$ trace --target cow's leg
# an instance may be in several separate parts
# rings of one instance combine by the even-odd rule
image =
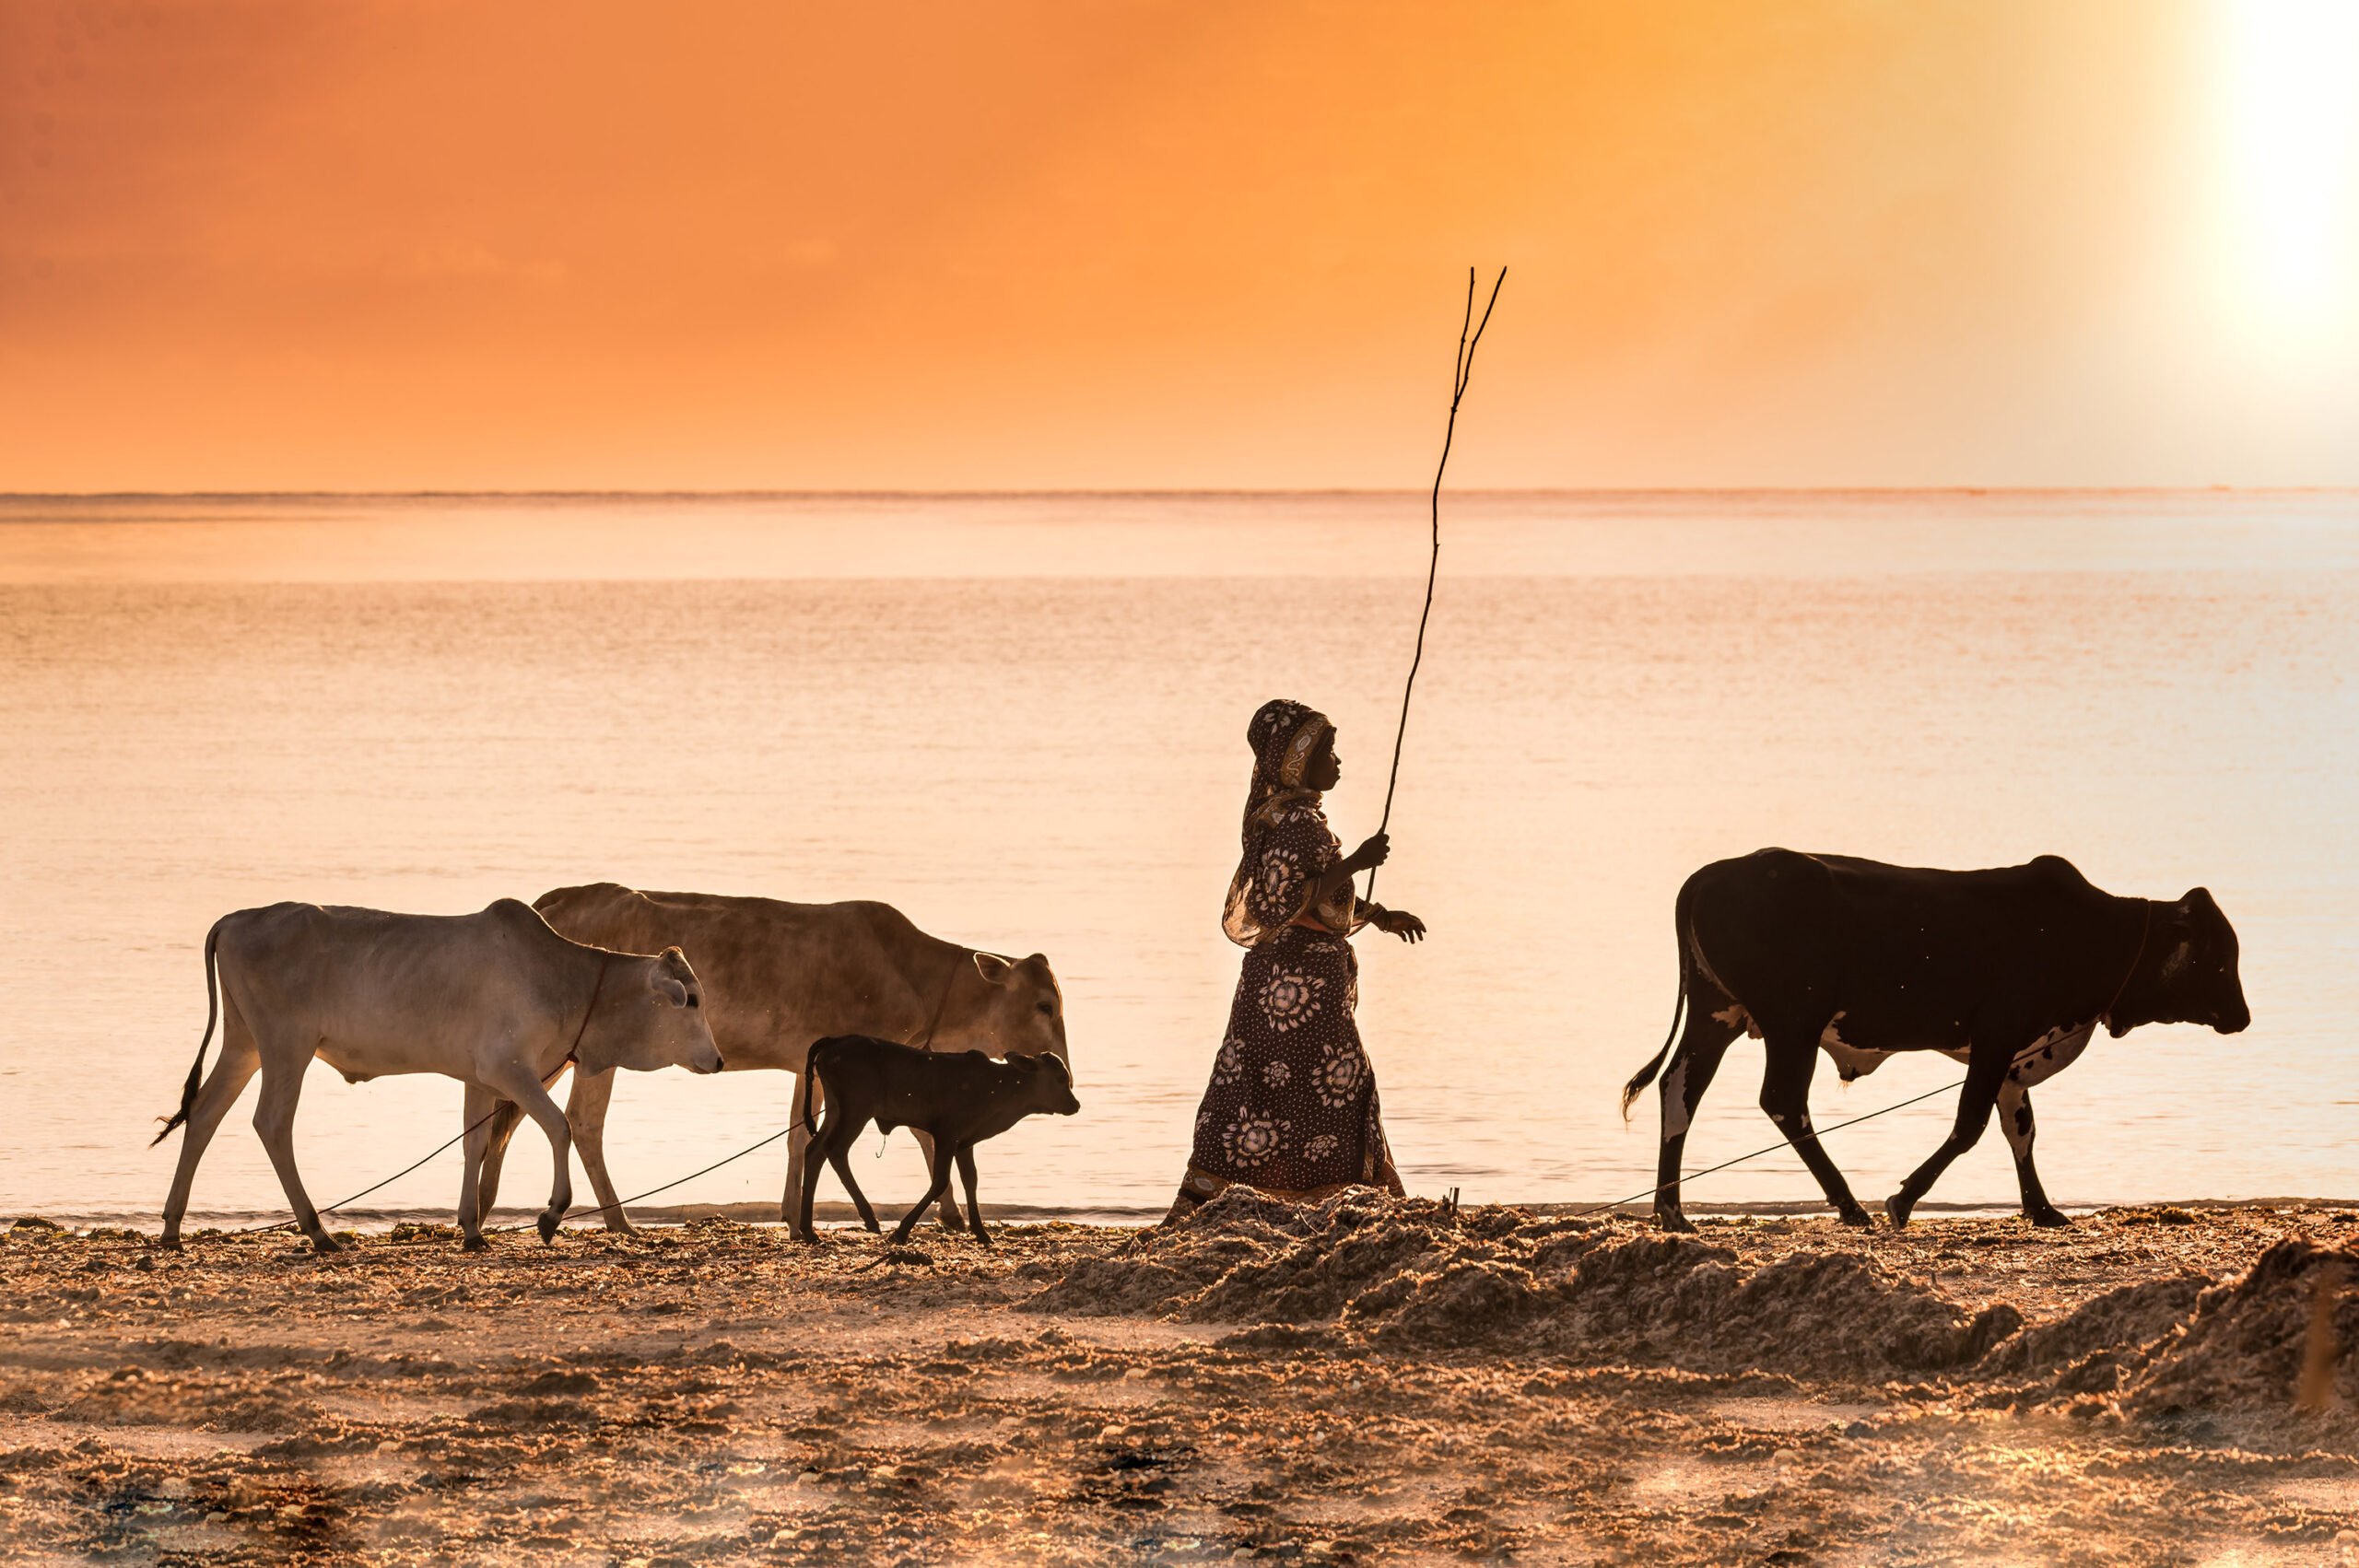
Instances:
[[[780,1216],[782,1222],[795,1219],[794,1205],[805,1184],[805,1171],[811,1161],[810,1149],[814,1137],[811,1127],[826,1108],[825,1085],[815,1079],[810,1085],[811,1099],[807,1111],[802,1106],[803,1079],[800,1073],[794,1075],[788,1103],[798,1118],[788,1134],[788,1161]],[[809,1123],[800,1118],[808,1116]]]
[[[2045,1228],[2070,1226],[2071,1221],[2048,1200],[2032,1160],[2035,1128],[2033,1109],[2026,1090],[2010,1078],[2001,1088],[1995,1104],[2001,1127],[2013,1155],[2025,1217],[2035,1225]]]
[[[968,1214],[972,1233],[976,1239],[987,1246],[992,1245],[992,1239],[986,1228],[977,1196],[977,1173],[972,1142],[959,1146],[955,1154],[957,1169],[965,1188]]]
[[[921,1199],[902,1217],[891,1237],[894,1245],[905,1243],[913,1228],[928,1209],[945,1195],[951,1174],[952,1160],[948,1149],[940,1150],[942,1157],[934,1163],[929,1188]]]
[[[911,1131],[926,1159],[930,1174],[940,1175],[944,1178],[936,1186],[940,1195],[939,1221],[943,1227],[955,1231],[966,1229],[959,1211],[948,1190],[947,1178],[948,1165],[943,1163],[943,1154],[932,1135],[913,1127]]]
[[[1714,992],[1703,997],[1691,996],[1687,1019],[1679,1045],[1659,1082],[1661,1133],[1653,1211],[1656,1222],[1664,1231],[1693,1231],[1681,1208],[1680,1175],[1685,1138],[1699,1103],[1733,1040],[1742,1031],[1742,1011],[1732,1000]],[[1705,1004],[1717,1000],[1717,1009]]]
[[[1932,1155],[1903,1181],[1899,1189],[1886,1200],[1886,1213],[1895,1227],[1905,1226],[1915,1203],[1929,1190],[1949,1164],[1978,1141],[1990,1117],[2013,1058],[2007,1051],[1977,1054],[1970,1063],[1953,1130]]]
[[[516,1110],[520,1121],[522,1111],[488,1089],[471,1083],[464,1085],[462,1120],[464,1129],[462,1185],[456,1212],[462,1234],[462,1248],[468,1251],[485,1250],[489,1245],[481,1232],[482,1220],[491,1210],[491,1194],[481,1180],[499,1122],[498,1110]]]
[[[880,1229],[873,1210],[854,1180],[847,1153],[869,1121],[866,1116],[856,1117],[840,1107],[831,1113],[812,1140],[804,1176],[796,1230],[801,1240],[816,1242],[812,1217],[821,1166],[833,1167],[868,1230],[874,1233]]]
[[[163,1212],[160,1245],[175,1249],[181,1246],[180,1232],[198,1164],[223,1119],[260,1067],[260,1055],[254,1038],[232,1003],[225,997],[221,1048],[210,1071],[205,1079],[183,1128],[183,1141]]]
[[[286,1193],[299,1226],[320,1254],[338,1251],[341,1246],[329,1236],[306,1193],[296,1166],[291,1139],[292,1124],[311,1052],[282,1043],[264,1039],[260,1044],[262,1082],[253,1124]]]
[[[600,1211],[608,1231],[622,1234],[636,1234],[621,1205],[603,1157],[603,1133],[617,1070],[585,1076],[577,1066],[566,1109],[567,1119],[582,1165],[601,1206]]]
[[[506,1150],[513,1134],[522,1121],[522,1112],[512,1101],[499,1100],[490,1114],[491,1119],[485,1129],[474,1211],[487,1215],[494,1207]],[[473,1111],[465,1116],[464,1125],[471,1128],[485,1112]]]
[[[825,1127],[810,1141],[809,1149],[812,1157],[799,1168],[791,1164],[790,1169],[798,1184],[792,1193],[798,1200],[784,1217],[792,1223],[798,1237],[804,1242],[816,1243],[816,1238],[812,1218],[820,1166],[827,1162],[828,1130]]]
[[[1810,1119],[1807,1097],[1818,1054],[1818,1041],[1827,1020],[1820,1019],[1804,1029],[1764,1024],[1766,1064],[1760,1105],[1806,1164],[1844,1224],[1872,1226],[1872,1219],[1853,1196],[1845,1179],[1821,1146]]]
[[[881,1226],[872,1206],[856,1181],[848,1157],[851,1150],[866,1123],[864,1118],[849,1126],[841,1140],[827,1151],[827,1161],[838,1176],[864,1226],[872,1234],[881,1232]]]
[[[501,1101],[496,1108],[490,1126],[490,1138],[485,1148],[479,1182],[478,1204],[481,1213],[487,1214],[494,1209],[505,1153],[511,1139],[522,1119],[522,1111],[512,1101]],[[541,1081],[545,1089],[553,1084],[567,1070],[568,1063],[560,1063],[559,1067]],[[579,1124],[569,1108],[568,1120],[578,1129]],[[474,1125],[472,1117],[466,1125]]]
[[[513,1101],[543,1129],[551,1144],[554,1164],[552,1191],[547,1208],[537,1217],[537,1228],[545,1244],[551,1240],[571,1202],[570,1172],[571,1136],[567,1117],[543,1087],[537,1074],[520,1063],[509,1063],[487,1075],[489,1088]]]

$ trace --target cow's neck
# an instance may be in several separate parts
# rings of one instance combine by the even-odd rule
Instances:
[[[2118,905],[2123,915],[2121,936],[2126,958],[2110,1002],[2099,1016],[2116,1038],[2141,1024],[2155,1021],[2158,1015],[2154,1004],[2154,992],[2160,965],[2160,944],[2155,939],[2154,904],[2149,899],[2121,899]]]
[[[604,1071],[615,1065],[608,1054],[608,1034],[604,1022],[622,987],[629,955],[587,945],[576,947],[569,965],[569,996],[561,1012],[558,1045],[584,1075]]]
[[[921,978],[917,999],[921,1012],[909,1042],[921,1049],[945,1049],[945,1043],[963,1034],[954,1005],[973,968],[974,951],[945,943],[947,965],[936,978],[931,965]]]

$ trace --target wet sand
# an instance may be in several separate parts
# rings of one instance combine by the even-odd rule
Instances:
[[[281,1236],[195,1238],[182,1255],[19,1224],[0,1246],[0,1552],[8,1562],[695,1564],[736,1562],[1126,1563],[1251,1559],[1309,1562],[2336,1564],[2359,1557],[2359,1298],[2329,1295],[2329,1331],[2317,1333],[2318,1280],[2359,1265],[2359,1211],[2308,1207],[2110,1211],[2048,1233],[2012,1220],[1939,1218],[1861,1235],[1820,1219],[1708,1219],[1696,1237],[1661,1238],[1638,1223],[1350,1198],[1300,1211],[1232,1193],[1183,1226],[1151,1233],[1066,1224],[1007,1225],[993,1248],[928,1227],[901,1253],[860,1232],[801,1247],[777,1231],[715,1220],[621,1239],[581,1231],[465,1256],[449,1235],[410,1226],[320,1259]],[[2294,1410],[2305,1355],[2321,1354],[2336,1410]]]

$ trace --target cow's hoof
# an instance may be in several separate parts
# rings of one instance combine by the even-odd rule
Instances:
[[[1914,1197],[1903,1191],[1894,1195],[1885,1201],[1884,1211],[1894,1229],[1901,1229],[1907,1226],[1915,1200]]]
[[[883,1233],[880,1223],[872,1216],[863,1222],[866,1230],[872,1235]]]
[[[491,1245],[487,1238],[478,1234],[463,1237],[462,1246],[464,1251],[477,1252],[489,1250]]]
[[[817,1245],[818,1237],[815,1231],[807,1229],[801,1229],[794,1233],[797,1240],[807,1245]]]
[[[606,1223],[606,1227],[610,1234],[625,1235],[638,1235],[640,1233],[637,1227],[627,1221],[616,1221],[611,1220]]]
[[[1666,1232],[1681,1234],[1693,1234],[1696,1229],[1695,1225],[1684,1218],[1684,1213],[1676,1210],[1656,1211],[1654,1217],[1657,1227]]]
[[[311,1238],[315,1255],[331,1255],[345,1249],[344,1244],[338,1242],[329,1235],[323,1233]]]
[[[160,1237],[156,1245],[158,1249],[177,1253],[184,1251],[184,1246],[181,1238],[176,1235]]]
[[[978,1222],[973,1227],[971,1234],[977,1242],[988,1247],[994,1246],[992,1235]]]
[[[557,1217],[545,1212],[536,1219],[536,1228],[544,1246],[551,1243],[559,1227]]]
[[[2046,1207],[2036,1211],[2027,1211],[2025,1216],[2034,1226],[2041,1228],[2069,1228],[2072,1223],[2069,1217],[2052,1207]]]
[[[1861,1228],[1872,1228],[1874,1223],[1872,1215],[1865,1209],[1855,1207],[1838,1211],[1838,1222],[1847,1226]]]

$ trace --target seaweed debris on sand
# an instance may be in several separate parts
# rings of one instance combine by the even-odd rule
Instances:
[[[2007,1219],[1921,1218],[1906,1232],[1850,1233],[1820,1217],[1706,1221],[1701,1236],[1663,1237],[1632,1222],[1354,1196],[1299,1209],[1232,1189],[1185,1223],[1145,1233],[1070,1224],[1007,1224],[995,1247],[930,1233],[924,1267],[897,1266],[876,1237],[832,1232],[816,1247],[720,1220],[624,1239],[581,1230],[469,1256],[440,1234],[358,1237],[351,1252],[318,1259],[276,1237],[200,1237],[181,1256],[40,1225],[0,1232],[0,1556],[11,1561],[227,1561],[389,1567],[449,1561],[643,1563],[956,1562],[1097,1564],[1225,1561],[1705,1564],[2037,1560],[2111,1568],[2183,1561],[2332,1562],[2359,1520],[2353,1300],[2317,1287],[2350,1261],[2359,1212],[2315,1208],[2114,1210],[2055,1233]],[[2341,1410],[2294,1412],[2292,1386],[2323,1352]]]
[[[1658,1235],[1610,1222],[1538,1217],[1513,1208],[1460,1210],[1429,1201],[1354,1194],[1296,1209],[1233,1187],[1185,1218],[1078,1266],[1026,1308],[1086,1315],[1145,1312],[1188,1321],[1303,1323],[1331,1317],[1339,1332],[1396,1349],[1473,1349],[1726,1373],[1749,1370],[1872,1380],[1968,1366],[2022,1326],[2022,1313],[2003,1303],[1973,1312],[1848,1246],[1794,1252],[1755,1266],[1730,1246],[1685,1235]]]

